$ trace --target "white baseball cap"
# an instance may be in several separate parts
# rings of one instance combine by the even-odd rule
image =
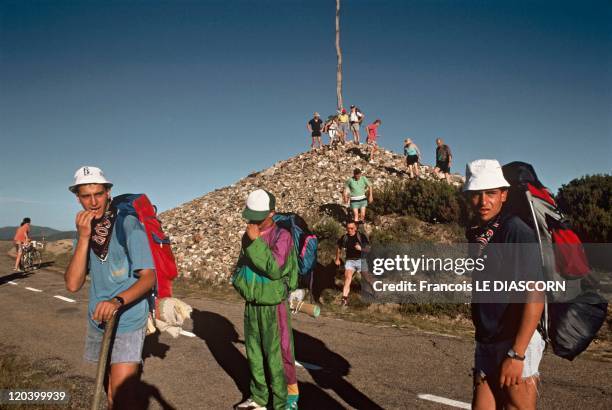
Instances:
[[[106,179],[103,172],[100,168],[92,166],[83,166],[77,170],[74,175],[74,183],[69,188],[70,192],[76,193],[78,186],[88,184],[103,184],[109,188],[113,186],[111,182]]]
[[[267,217],[269,213],[275,209],[275,197],[270,193],[262,189],[257,189],[249,194],[246,201],[246,206],[242,213],[243,218],[249,221],[263,221]]]
[[[478,159],[466,164],[466,183],[464,184],[463,191],[476,191],[499,188],[506,187],[510,187],[510,185],[504,177],[501,166],[497,160],[491,159]]]

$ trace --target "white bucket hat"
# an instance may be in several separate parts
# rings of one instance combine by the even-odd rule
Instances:
[[[74,175],[74,183],[69,188],[70,192],[76,193],[78,186],[86,184],[103,184],[109,188],[113,186],[111,182],[107,180],[100,168],[92,166],[83,166],[76,171]]]
[[[504,177],[501,166],[497,160],[489,159],[478,159],[466,164],[466,183],[464,184],[463,191],[476,191],[499,188],[506,187],[510,187],[510,185]]]

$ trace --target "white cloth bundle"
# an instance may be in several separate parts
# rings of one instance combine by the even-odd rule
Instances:
[[[149,316],[149,320],[147,324],[147,334],[153,334],[157,328],[160,332],[168,332],[173,338],[177,338],[181,331],[184,320],[191,317],[192,307],[177,298],[167,297],[159,300],[158,307],[158,313],[159,319]]]

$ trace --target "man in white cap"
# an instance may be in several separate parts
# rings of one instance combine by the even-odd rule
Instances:
[[[251,376],[250,387],[251,397],[237,406],[238,409],[265,410],[270,389],[272,393],[272,409],[281,410],[297,408],[299,391],[297,381],[289,307],[287,301],[288,293],[297,287],[298,275],[298,263],[291,233],[275,224],[273,218],[275,206],[275,196],[261,188],[249,193],[242,216],[247,222],[246,231],[242,239],[242,247],[236,271],[232,278],[233,285],[245,299],[244,329],[246,350]],[[270,380],[266,382],[266,373]]]
[[[545,343],[536,329],[543,311],[543,295],[538,292],[525,292],[511,295],[516,298],[510,302],[509,293],[489,292],[484,295],[473,294],[472,319],[476,329],[476,348],[475,353],[473,409],[507,408],[536,409],[538,369]],[[464,190],[474,214],[474,223],[465,233],[471,244],[471,257],[483,258],[485,268],[481,271],[473,270],[473,283],[497,280],[504,283],[517,283],[522,280],[541,280],[541,265],[535,232],[517,216],[505,212],[504,205],[508,198],[509,183],[505,179],[500,165],[497,160],[482,159],[467,163]]]
[[[78,169],[74,176],[74,182],[69,188],[83,208],[76,216],[76,225],[78,236],[73,255],[64,275],[66,287],[70,292],[78,292],[85,282],[86,274],[90,276],[88,311],[88,326],[84,356],[87,361],[98,362],[105,322],[116,314],[120,315],[112,348],[106,388],[110,408],[133,408],[130,400],[136,400],[135,393],[124,386],[135,386],[139,376],[146,325],[149,309],[147,297],[155,283],[154,264],[145,231],[136,217],[130,215],[123,218],[123,231],[125,235],[125,245],[120,244],[116,235],[115,223],[117,212],[111,205],[111,183],[98,167],[85,166]],[[117,393],[122,385],[121,394],[119,399]]]
[[[323,123],[318,112],[315,112],[313,117],[307,124],[307,128],[311,134],[312,139],[311,148],[312,150],[316,149],[316,142],[318,142],[318,148],[322,148],[321,131],[322,133]]]

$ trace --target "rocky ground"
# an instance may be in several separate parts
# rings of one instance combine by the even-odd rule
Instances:
[[[275,194],[277,201],[277,211],[286,212],[291,211],[307,217],[310,221],[343,209],[342,192],[345,182],[352,174],[353,168],[359,168],[375,187],[381,187],[389,182],[407,177],[404,157],[381,148],[374,164],[368,161],[364,146],[358,147],[348,144],[338,149],[325,149],[303,153],[287,160],[278,162],[268,169],[253,173],[229,186],[216,190],[173,209],[159,214],[165,229],[171,238],[180,273],[183,277],[196,277],[219,282],[225,281],[229,276],[238,253],[245,224],[240,215],[248,193],[257,188],[263,188]],[[421,168],[421,178],[439,180],[433,173],[433,168],[424,164]],[[463,176],[452,174],[452,184],[462,186]]]

